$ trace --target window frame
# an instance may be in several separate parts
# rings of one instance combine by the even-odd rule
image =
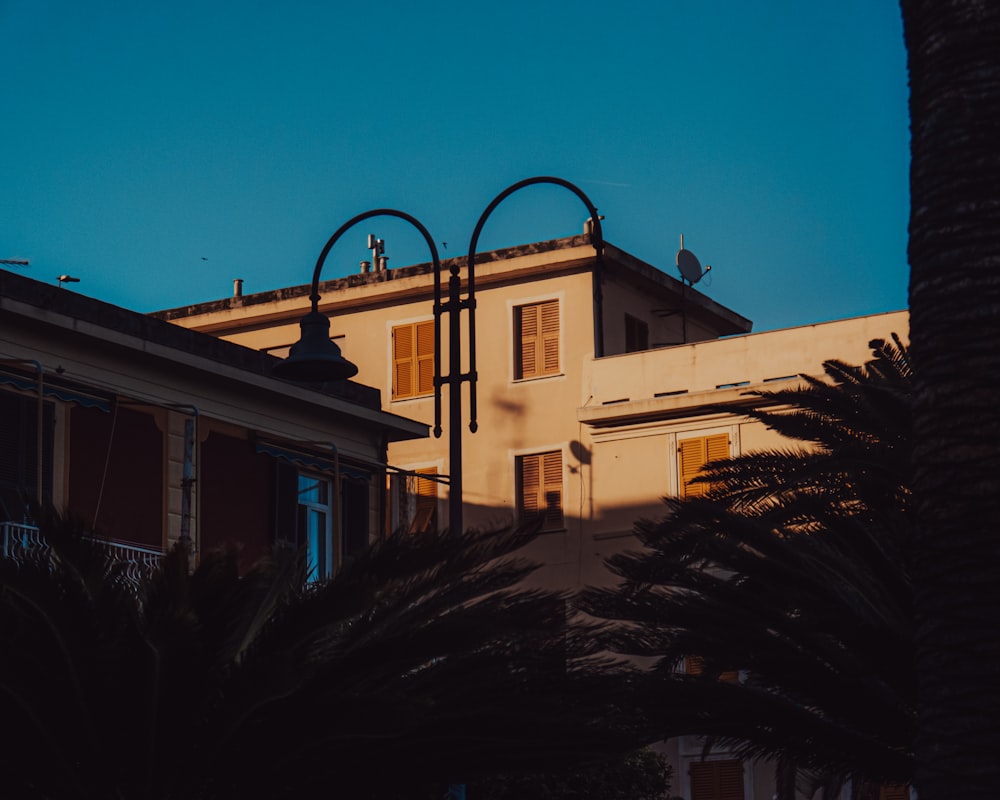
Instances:
[[[296,469],[296,503],[295,507],[296,535],[305,546],[308,578],[309,583],[325,580],[333,576],[340,565],[340,543],[335,535],[334,514],[341,512],[334,500],[339,496],[339,489],[331,476],[317,472]],[[314,545],[308,526],[302,525],[304,512],[307,520],[309,512],[318,512],[324,515],[324,530],[321,535],[323,540]],[[303,501],[303,481],[311,481],[325,487],[325,501]]]
[[[434,367],[434,318],[414,320],[406,322],[390,323],[389,340],[389,353],[390,395],[393,402],[429,397],[433,395],[435,378]],[[410,330],[411,341],[408,354],[404,357],[399,356],[397,350],[398,334],[406,329]],[[408,365],[410,370],[409,388],[405,392],[400,390],[399,367],[404,364]],[[422,371],[422,367],[428,371]]]
[[[696,486],[694,491],[688,491],[689,480],[685,482],[685,475],[693,477],[699,473],[706,463],[723,458],[731,458],[739,452],[738,427],[731,425],[719,427],[687,430],[674,436],[672,467],[674,471],[673,496],[683,498],[703,496],[708,489],[708,485]],[[683,462],[685,446],[690,447],[687,443],[699,440],[705,440],[706,459],[700,461],[696,469],[687,471]],[[709,441],[723,435],[728,437],[724,455],[717,450],[712,453]]]
[[[730,754],[721,754],[704,758],[688,758],[684,777],[687,790],[687,797],[691,800],[745,800],[750,796],[748,792],[749,766],[746,761]],[[741,776],[739,799],[732,795],[724,795],[719,792],[714,792],[709,795],[695,795],[694,771],[713,768],[718,769],[723,764],[739,764]]]
[[[563,349],[563,317],[564,297],[560,294],[555,296],[550,295],[537,298],[525,298],[510,302],[511,346],[512,382],[522,382],[548,378],[563,375],[564,354]],[[526,371],[524,360],[525,351],[523,330],[525,309],[539,309],[536,324],[537,331],[533,357],[536,368]],[[543,316],[545,307],[555,308],[555,321],[550,330],[545,332]],[[550,367],[545,366],[551,352],[554,362]],[[552,343],[552,350],[546,349],[547,342]],[[541,370],[537,365],[541,362]]]
[[[698,677],[704,673],[704,661],[703,657],[695,655],[688,655],[684,657],[683,670],[686,675]],[[740,670],[727,670],[718,675],[717,681],[724,683],[737,684],[742,683],[742,676]]]
[[[566,530],[566,502],[565,470],[566,462],[564,447],[552,447],[529,451],[514,453],[515,510],[518,522],[525,522],[538,515],[543,516],[542,533]],[[525,466],[537,459],[535,470],[539,480],[534,489],[536,507],[545,504],[545,511],[532,510],[526,507]],[[550,493],[558,488],[559,493],[558,504],[558,519],[554,515],[548,502]],[[558,466],[545,463],[547,456],[553,457],[558,456]],[[546,479],[546,473],[550,469],[553,473],[558,470],[558,478]]]
[[[415,511],[407,533],[420,535],[429,532],[438,532],[438,503],[439,499],[438,486],[439,471],[437,466],[420,467],[413,470]],[[425,478],[421,475],[433,475],[435,478]]]

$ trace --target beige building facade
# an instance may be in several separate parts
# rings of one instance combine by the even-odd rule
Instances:
[[[798,374],[820,372],[825,358],[866,361],[870,339],[906,331],[906,314],[887,314],[757,334],[749,334],[751,322],[681,281],[609,244],[600,265],[586,235],[479,254],[476,264],[478,432],[468,430],[468,387],[463,387],[464,519],[469,527],[506,526],[534,513],[544,516],[544,531],[534,554],[544,565],[535,578],[546,585],[570,588],[607,581],[601,558],[628,543],[635,519],[660,514],[660,497],[677,494],[706,459],[758,449],[774,441],[771,433],[738,414],[747,390],[796,380]],[[359,366],[359,381],[381,387],[384,410],[433,425],[433,273],[429,264],[348,276],[320,284],[320,310],[331,318],[331,335],[347,359]],[[156,313],[156,317],[281,356],[298,337],[298,322],[308,308],[308,286],[223,299]],[[389,461],[404,472],[395,485],[409,488],[390,499],[389,530],[447,526],[448,435],[391,444]],[[706,410],[720,404],[732,407],[731,414]],[[449,348],[444,325],[443,352]]]
[[[795,386],[801,374],[819,374],[827,358],[860,364],[869,358],[872,338],[907,337],[908,319],[904,311],[753,334],[748,320],[666,273],[608,244],[600,265],[586,236],[581,236],[482,254],[477,257],[478,432],[472,435],[463,423],[465,523],[470,526],[506,525],[532,514],[542,515],[544,531],[528,554],[543,565],[532,579],[541,585],[569,589],[611,581],[602,559],[636,544],[631,531],[635,520],[663,515],[661,498],[698,491],[690,482],[704,462],[781,444],[776,435],[741,412],[761,400],[747,396],[747,391]],[[331,333],[346,358],[358,365],[360,381],[382,387],[383,409],[431,425],[433,421],[433,296],[430,264],[353,276],[321,283],[321,310],[331,317]],[[298,321],[308,308],[308,286],[215,301],[158,313],[162,319],[280,355],[298,338]],[[688,800],[769,798],[774,792],[774,765],[743,763],[722,749],[704,756],[702,740],[682,736],[663,745],[675,768],[674,793]],[[414,439],[389,445],[390,462],[404,470],[396,484],[409,490],[389,502],[393,529],[417,531],[429,525],[447,526],[447,486],[432,479],[449,475],[447,429],[443,438]],[[468,423],[468,395],[462,401]]]

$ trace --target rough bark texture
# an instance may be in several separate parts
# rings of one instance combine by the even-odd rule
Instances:
[[[909,58],[912,132],[910,255],[911,354],[915,373],[914,432],[914,493],[919,526],[914,574],[920,708],[916,749],[916,786],[921,799],[1000,797],[1000,395],[1000,3],[995,0],[901,0]]]

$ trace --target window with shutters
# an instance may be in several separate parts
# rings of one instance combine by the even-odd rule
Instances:
[[[862,783],[858,796],[859,800],[909,800],[910,796],[909,784],[879,784],[874,782],[866,781]]]
[[[519,519],[523,521],[541,517],[543,521],[542,531],[561,530],[564,526],[562,499],[563,495],[563,480],[562,453],[557,451],[519,456],[516,460],[516,493]]]
[[[412,491],[415,503],[415,508],[413,518],[408,531],[414,533],[422,533],[436,530],[438,494],[438,482],[432,478],[421,476],[428,475],[437,476],[437,468],[417,469],[412,477]]]
[[[718,760],[691,762],[689,772],[691,791],[691,800],[744,800],[744,781],[742,760],[736,759],[722,759]]]
[[[719,433],[701,437],[683,439],[678,441],[678,493],[680,497],[695,497],[705,495],[710,487],[708,483],[693,482],[705,464],[730,457],[729,433]]]
[[[392,398],[396,400],[429,395],[434,392],[434,320],[396,326],[392,330],[392,354],[393,362],[392,385]]]
[[[704,659],[700,656],[691,655],[685,657],[684,664],[686,674],[694,676],[698,676],[704,674],[705,670],[704,665]],[[739,683],[740,678],[738,670],[728,670],[723,672],[719,675],[718,680],[725,683]]]
[[[514,339],[515,379],[524,379],[556,374],[560,372],[560,321],[558,300],[551,300],[543,302],[514,307]]]

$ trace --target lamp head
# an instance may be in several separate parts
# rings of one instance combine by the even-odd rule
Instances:
[[[300,323],[301,331],[300,340],[292,345],[286,359],[274,366],[273,373],[276,377],[298,382],[324,382],[348,379],[357,374],[358,367],[343,357],[340,349],[329,337],[330,321],[324,314],[314,310],[302,318]]]

